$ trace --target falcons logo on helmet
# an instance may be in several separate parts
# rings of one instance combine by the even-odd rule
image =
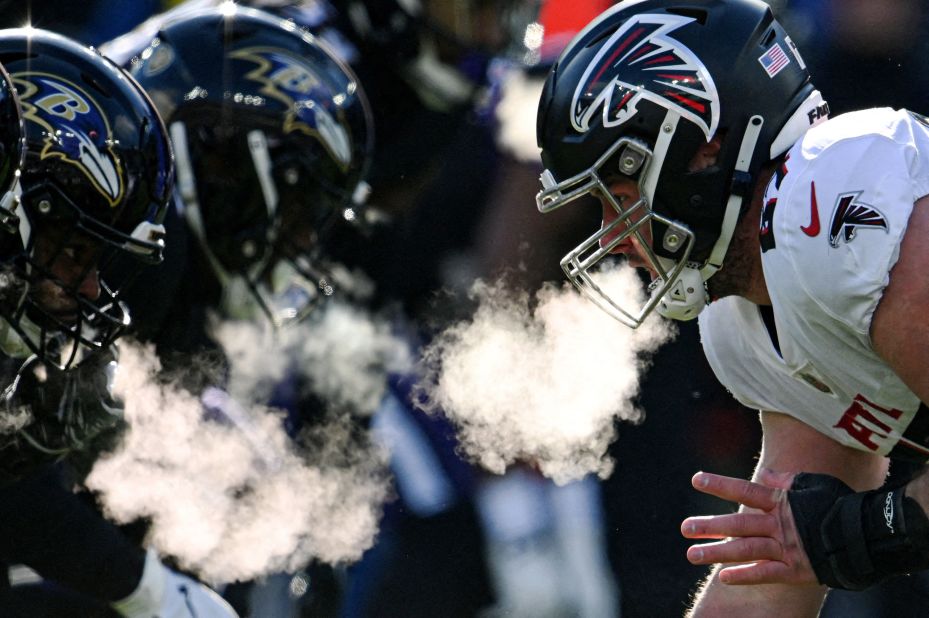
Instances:
[[[870,205],[855,201],[861,191],[839,195],[831,223],[829,241],[832,248],[838,248],[841,240],[848,244],[854,239],[859,228],[889,230],[885,217],[878,211]]]
[[[715,133],[719,120],[719,97],[714,81],[705,66],[692,51],[668,34],[696,20],[675,15],[644,14],[631,17],[605,43],[587,68],[573,96],[571,124],[577,131],[583,133],[589,131],[591,121],[602,107],[602,126],[611,127],[625,123],[636,114],[638,101],[645,99],[674,110],[700,127],[709,140]]]

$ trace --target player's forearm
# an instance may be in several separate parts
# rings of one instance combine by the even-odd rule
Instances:
[[[768,584],[761,586],[736,586],[724,584],[719,580],[717,573],[721,567],[717,566],[695,596],[693,608],[686,614],[686,618],[711,618],[721,616],[736,616],[748,618],[761,618],[790,616],[799,618],[817,616],[825,595],[825,587]]]

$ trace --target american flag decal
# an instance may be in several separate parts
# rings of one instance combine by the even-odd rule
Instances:
[[[758,59],[763,68],[770,78],[774,77],[785,67],[790,63],[790,60],[779,43],[776,43]]]

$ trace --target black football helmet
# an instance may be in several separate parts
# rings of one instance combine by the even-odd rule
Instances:
[[[354,74],[317,39],[288,20],[232,4],[191,12],[163,25],[148,47],[130,63],[131,72],[152,98],[166,120],[176,153],[178,190],[185,217],[224,289],[220,308],[227,318],[248,318],[263,312],[276,326],[301,317],[323,296],[332,293],[331,282],[320,265],[326,233],[338,220],[355,218],[367,192],[366,174],[373,137],[368,102]]]
[[[6,322],[0,333],[0,348],[11,357],[35,354],[45,363],[63,369],[80,362],[90,352],[106,349],[129,325],[129,317],[118,297],[124,281],[101,281],[98,275],[123,259],[141,266],[160,261],[164,242],[162,220],[172,189],[173,159],[166,131],[151,101],[127,73],[95,51],[63,36],[34,28],[0,30],[0,61],[8,72],[22,107],[26,152],[21,169],[21,197],[0,204],[0,313]],[[0,181],[5,189],[20,158],[12,96],[4,80],[0,98],[3,159]]]
[[[573,39],[549,73],[538,110],[537,135],[545,169],[536,205],[545,213],[587,194],[597,195],[615,209],[619,216],[564,257],[562,267],[573,283],[612,316],[635,328],[656,307],[661,314],[674,319],[693,319],[709,301],[705,282],[721,267],[740,213],[748,206],[760,167],[785,152],[811,125],[827,116],[828,108],[813,85],[802,57],[767,5],[759,0],[645,0],[622,2],[601,14]],[[650,297],[641,308],[622,307],[595,283],[591,269],[623,241],[633,235],[644,248],[646,260],[658,274],[650,288]],[[611,177],[628,176],[637,180],[641,198],[634,204],[622,204],[607,190]],[[699,146],[720,136],[721,148],[715,166],[691,172],[688,167]],[[652,243],[646,242],[645,227],[650,226]]]

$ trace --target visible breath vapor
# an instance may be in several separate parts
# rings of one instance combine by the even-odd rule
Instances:
[[[225,322],[214,327],[214,336],[223,348],[230,362],[230,390],[240,399],[247,398],[253,401],[266,401],[271,387],[285,378],[288,372],[296,372],[307,391],[336,409],[346,408],[364,416],[373,413],[385,394],[387,372],[405,372],[413,365],[408,348],[392,334],[388,323],[352,305],[331,298],[305,321],[291,326],[277,333],[272,333],[253,323],[241,322]]]
[[[447,329],[428,347],[424,355],[425,379],[418,385],[427,409],[441,409],[459,426],[459,438],[466,453],[491,471],[502,473],[508,465],[519,460],[535,462],[545,475],[562,484],[593,472],[604,478],[612,472],[613,462],[605,453],[615,436],[614,420],[639,421],[642,413],[634,404],[643,371],[647,368],[650,354],[675,335],[670,324],[654,317],[634,331],[618,322],[568,286],[545,286],[534,301],[527,294],[508,291],[500,284],[477,283],[471,293],[479,303],[474,316]],[[628,302],[641,302],[641,285],[633,269],[626,266],[598,275],[598,284]]]
[[[119,449],[99,460],[86,483],[100,494],[108,516],[121,523],[145,516],[152,521],[148,541],[163,553],[177,557],[181,565],[211,582],[229,582],[299,568],[314,558],[331,564],[355,561],[373,544],[383,503],[388,496],[387,454],[359,435],[358,423],[344,414],[325,414],[303,433],[298,447],[283,429],[281,413],[258,406],[270,396],[272,386],[296,372],[310,390],[333,409],[371,414],[385,392],[386,371],[406,369],[411,362],[406,348],[390,334],[389,326],[346,304],[329,303],[310,321],[274,335],[253,325],[229,323],[218,325],[214,331],[229,358],[229,393],[208,388],[201,399],[182,389],[158,382],[158,362],[150,350],[123,344],[114,392],[125,401],[128,429]],[[221,421],[205,419],[204,408],[220,411]]]

